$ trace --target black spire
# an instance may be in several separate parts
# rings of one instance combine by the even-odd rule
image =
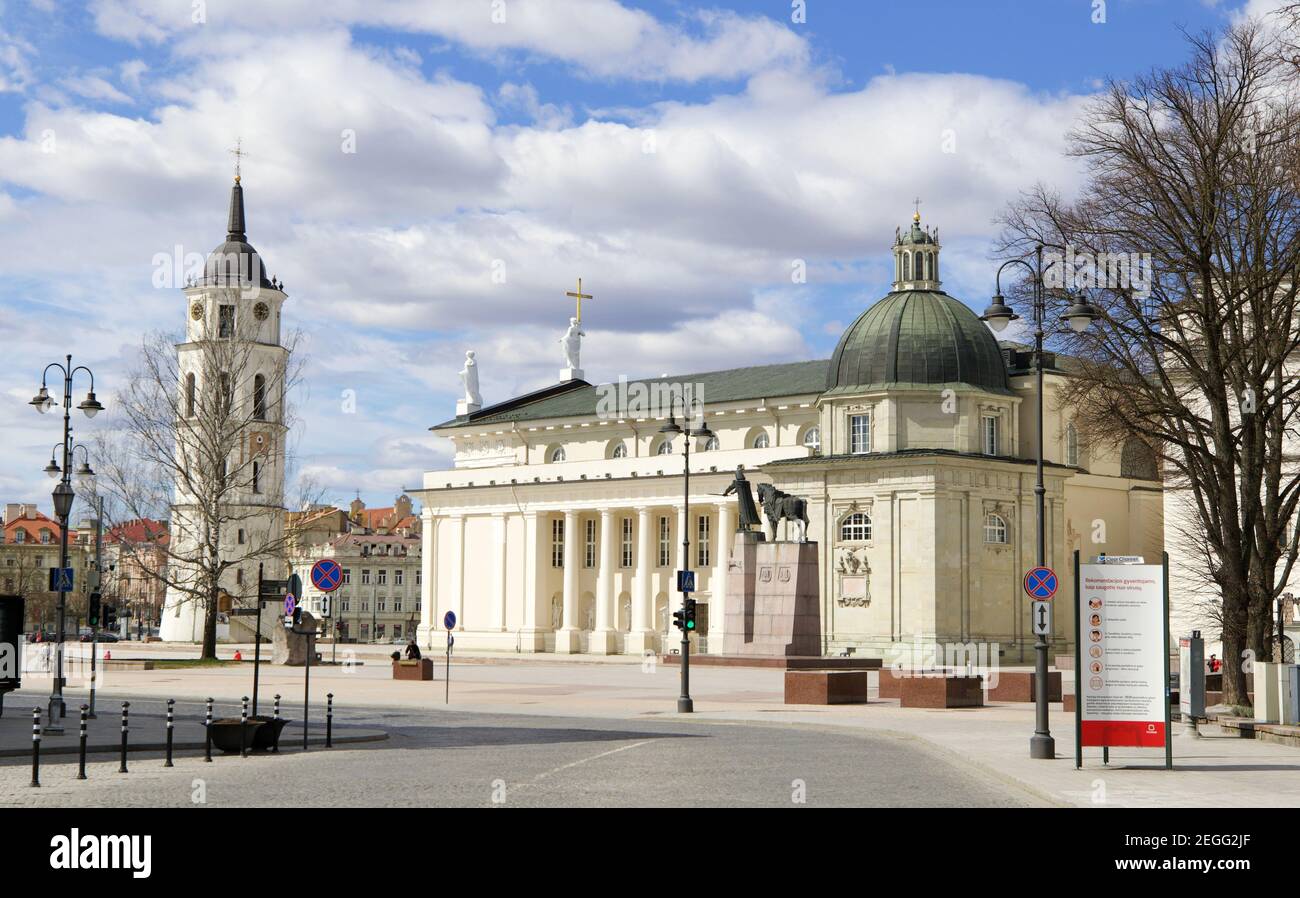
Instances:
[[[238,175],[232,188],[229,210],[227,241],[247,242],[243,196]]]

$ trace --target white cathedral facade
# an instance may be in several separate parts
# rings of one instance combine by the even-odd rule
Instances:
[[[252,642],[251,618],[231,617],[223,612],[251,601],[256,594],[258,564],[265,564],[267,578],[283,578],[280,547],[284,523],[284,392],[290,351],[281,343],[281,309],[287,298],[282,284],[268,276],[262,260],[247,239],[243,191],[238,174],[231,192],[226,239],[208,255],[203,273],[184,288],[186,325],[185,341],[178,346],[177,477],[171,509],[169,579],[187,586],[198,580],[193,567],[188,568],[182,559],[197,558],[203,544],[213,545],[229,565],[220,580],[221,595],[218,639]],[[171,585],[167,592],[160,630],[162,640],[196,642],[204,636],[205,605],[191,593]],[[219,472],[230,484],[220,493],[220,511],[206,514],[198,508],[202,500],[217,495],[209,482]]]
[[[895,274],[891,292],[867,308],[845,332],[831,358],[597,385],[583,381],[575,344],[567,333],[560,381],[532,393],[485,406],[477,394],[477,364],[492,362],[470,354],[456,416],[430,428],[455,444],[454,468],[424,474],[421,644],[439,644],[444,613],[455,611],[457,645],[469,649],[599,654],[656,651],[675,644],[676,570],[696,570],[697,600],[708,607],[696,649],[722,651],[722,600],[736,520],[735,498],[722,495],[740,466],[753,485],[768,482],[808,502],[808,539],[818,544],[823,651],[852,647],[862,656],[885,657],[915,644],[995,642],[1007,664],[1032,657],[1033,636],[1020,577],[1033,564],[1036,406],[1030,353],[1023,347],[1001,343],[966,305],[941,290],[939,235],[921,226],[919,214],[894,242]],[[1163,547],[1161,488],[1151,453],[1138,444],[1116,452],[1090,445],[1057,398],[1069,366],[1047,354],[1045,422],[1047,562],[1061,573],[1061,599],[1072,597],[1071,552],[1158,556]],[[670,411],[663,397],[697,399],[714,438],[691,439],[689,516],[684,491],[682,440],[659,432]],[[1072,647],[1071,614],[1055,615],[1055,651]],[[689,557],[682,557],[683,534],[690,537]]]

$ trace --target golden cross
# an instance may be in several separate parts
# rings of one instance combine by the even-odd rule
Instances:
[[[235,182],[239,183],[241,175],[240,169],[242,157],[249,154],[242,150],[242,138],[238,138],[236,147],[229,150],[236,158],[236,165]]]
[[[919,206],[922,202],[919,197],[914,199],[915,209],[914,220],[919,221],[920,219],[919,210]]]
[[[579,277],[577,281],[577,292],[567,291],[565,296],[575,298],[576,302],[576,318],[578,323],[581,324],[581,304],[583,299],[590,299],[594,296],[582,293],[582,279]]]

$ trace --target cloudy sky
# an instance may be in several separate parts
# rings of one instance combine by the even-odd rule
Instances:
[[[488,403],[555,381],[575,278],[597,298],[584,304],[584,366],[591,381],[828,356],[845,325],[889,288],[889,244],[920,196],[924,221],[939,227],[945,250],[945,289],[981,310],[990,292],[992,219],[1008,200],[1040,179],[1068,194],[1080,180],[1076,163],[1063,157],[1064,136],[1102,82],[1183,59],[1181,28],[1198,30],[1276,5],[1275,0],[936,0],[920,5],[884,0],[726,2],[574,0],[0,0],[0,397],[0,499],[49,503],[49,481],[39,472],[59,434],[57,422],[26,407],[45,364],[69,353],[96,372],[98,394],[108,403],[144,333],[181,329],[186,305],[178,288],[154,285],[156,255],[206,254],[223,239],[235,141],[241,140],[250,240],[288,288],[287,325],[304,331],[305,381],[298,395],[300,465],[342,503],[357,489],[370,504],[386,504],[424,470],[449,464],[449,447],[426,429],[453,414],[463,350],[476,349]],[[111,408],[79,433],[114,425]],[[792,265],[807,264],[807,283],[792,283]]]

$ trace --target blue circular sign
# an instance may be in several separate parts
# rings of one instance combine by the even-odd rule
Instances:
[[[339,588],[342,583],[342,570],[339,564],[332,559],[320,559],[311,568],[310,577],[313,584],[318,590],[325,592],[331,592]]]
[[[450,630],[454,629],[457,619],[454,611],[447,611],[444,616],[443,622],[445,629]]]
[[[296,608],[296,597],[292,594],[287,594],[284,601],[284,612],[286,616],[292,616]]]
[[[1024,591],[1032,598],[1043,601],[1051,599],[1058,589],[1058,579],[1056,573],[1048,567],[1036,567],[1026,574],[1024,580]]]

